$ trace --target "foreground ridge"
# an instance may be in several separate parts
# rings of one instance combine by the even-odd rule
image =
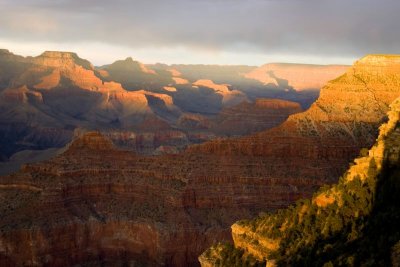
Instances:
[[[277,213],[262,215],[255,219],[238,221],[231,227],[234,246],[222,244],[215,245],[203,253],[199,258],[201,266],[242,266],[242,264],[275,266],[280,265],[302,266],[309,265],[319,266],[346,265],[350,266],[369,265],[375,265],[386,266],[399,261],[400,232],[398,228],[400,221],[399,195],[400,175],[400,97],[392,103],[388,115],[389,121],[380,127],[379,135],[373,147],[369,151],[361,150],[362,156],[358,157],[336,185],[323,187],[310,199],[301,200],[289,208],[280,210]]]

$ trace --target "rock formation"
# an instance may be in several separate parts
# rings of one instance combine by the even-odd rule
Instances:
[[[204,87],[209,88],[215,91],[217,94],[222,96],[222,105],[225,106],[230,106],[243,102],[248,101],[248,100],[245,94],[237,90],[230,90],[228,84],[216,84],[211,80],[201,79],[203,80],[198,80],[192,84],[195,86],[200,87]]]
[[[130,58],[117,61],[112,64],[96,68],[88,61],[71,52],[47,51],[36,57],[23,57],[15,55],[7,50],[0,50],[0,137],[0,161],[8,160],[13,154],[23,150],[33,150],[60,147],[69,142],[76,129],[97,130],[115,137],[127,131],[139,137],[135,143],[112,139],[120,145],[129,144],[128,148],[140,153],[151,154],[159,148],[150,144],[169,146],[176,143],[179,151],[189,144],[202,142],[218,136],[223,137],[263,130],[278,125],[291,112],[281,109],[284,116],[260,117],[237,115],[236,120],[247,129],[238,130],[228,126],[235,116],[234,112],[253,104],[257,102],[257,94],[248,94],[239,90],[236,81],[245,79],[238,73],[252,68],[242,66],[237,67],[193,66],[165,66],[145,65]],[[228,86],[206,78],[192,80],[190,68],[202,70],[197,75],[210,75],[218,80],[222,77],[233,80],[234,85]],[[209,122],[210,127],[194,128],[185,122],[193,114]],[[179,142],[176,138],[167,139],[171,135],[184,136]],[[262,86],[259,91],[270,92]],[[160,138],[165,130],[171,131]],[[160,143],[156,140],[163,140],[167,143]],[[55,133],[46,137],[45,133]],[[303,97],[298,94],[301,103]],[[242,101],[251,103],[242,105]]]
[[[62,266],[66,265],[137,264],[186,266],[196,265],[198,255],[218,240],[230,240],[229,227],[236,220],[249,218],[261,211],[284,207],[302,197],[310,196],[320,185],[337,180],[338,175],[361,147],[368,147],[376,137],[378,124],[384,119],[389,104],[400,94],[398,57],[368,56],[358,62],[347,73],[323,87],[320,98],[307,112],[290,116],[288,121],[278,127],[262,133],[243,138],[221,139],[190,147],[184,152],[177,154],[164,146],[159,149],[160,153],[171,151],[172,155],[144,156],[114,148],[101,134],[89,132],[78,138],[61,154],[49,161],[26,165],[20,172],[0,178],[0,191],[3,201],[0,205],[1,214],[6,214],[0,220],[0,260],[3,265],[45,265]],[[293,103],[265,100],[257,103],[272,109],[284,107],[295,108]]]
[[[5,52],[0,57],[1,67],[15,71],[4,76],[0,71],[0,75],[7,83],[0,93],[0,134],[3,138],[0,144],[2,157],[9,157],[14,153],[24,149],[40,149],[63,146],[70,141],[75,128],[93,128],[102,129],[112,127],[112,122],[117,122],[125,127],[132,127],[132,123],[136,123],[142,119],[143,115],[152,113],[145,95],[141,93],[125,91],[119,83],[103,81],[99,78],[93,66],[87,61],[78,57],[75,53],[65,52],[56,52],[50,51],[36,57],[23,58]],[[55,135],[63,137],[55,139],[52,135],[45,135],[51,132],[59,132]],[[35,135],[39,140],[30,137]],[[14,70],[11,66],[17,66]]]
[[[184,170],[192,169],[196,172],[202,171],[192,160],[182,161],[181,157],[142,158],[132,153],[116,150],[108,139],[95,132],[87,132],[69,145],[64,153],[49,161],[25,166],[19,174],[1,178],[0,193],[6,201],[1,204],[1,212],[3,216],[0,223],[0,262],[2,266],[27,265],[45,265],[60,266],[80,264],[133,264],[186,266],[196,264],[196,254],[213,241],[227,236],[218,223],[221,214],[227,218],[233,216],[229,209],[206,212],[203,208],[211,205],[211,201],[199,202],[197,210],[195,191],[187,187],[190,178]],[[241,211],[231,211],[239,214]]]
[[[273,214],[265,214],[253,220],[236,222],[231,228],[234,246],[219,244],[209,249],[199,257],[202,266],[220,266],[265,265],[269,266],[286,265],[295,266],[314,265],[318,266],[327,265],[336,266],[340,265],[355,266],[371,265],[386,266],[398,263],[398,252],[400,236],[400,232],[397,226],[400,222],[399,196],[400,150],[400,97],[391,104],[391,108],[388,114],[388,122],[381,125],[379,135],[373,147],[367,152],[363,151],[361,156],[354,160],[354,164],[350,166],[336,185],[322,188],[309,200],[303,200],[290,208]],[[359,64],[370,64],[373,59],[365,58]],[[382,66],[382,62],[380,58],[375,63]]]
[[[174,84],[180,85],[189,84],[189,81],[183,78],[182,77],[182,73],[181,73],[177,70],[173,68],[167,70],[171,73],[173,81],[176,83]]]
[[[288,117],[288,116],[303,111],[299,103],[276,99],[271,99],[259,98],[253,103],[245,102],[229,107],[224,108],[212,121],[213,125],[209,127],[212,127],[214,133],[222,133],[231,136],[240,136],[262,131],[272,128],[284,122]]]
[[[102,66],[97,69],[102,79],[110,81],[115,81],[122,84],[124,88],[130,91],[143,89],[148,90],[153,90],[169,84],[173,81],[170,73],[164,72],[158,73],[152,69],[147,67],[143,63],[133,60],[130,56],[124,60],[119,60],[111,64]]]
[[[257,98],[277,98],[297,102],[301,104],[304,109],[308,108],[316,99],[320,88],[328,81],[337,77],[345,72],[348,66],[339,65],[337,66],[294,64],[277,64],[267,64],[259,68],[252,66],[235,66],[213,65],[174,65],[170,66],[161,64],[148,65],[148,67],[166,75],[172,75],[175,85],[178,87],[187,89],[193,83],[199,80],[211,80],[213,84],[227,84],[231,85],[231,90],[236,90],[245,94],[249,100],[253,101]]]
[[[268,173],[268,177],[281,178],[288,177],[300,179],[318,177],[319,181],[333,182],[344,170],[348,162],[355,157],[361,148],[371,146],[376,138],[378,126],[384,119],[390,103],[399,95],[400,65],[396,56],[388,57],[372,55],[359,60],[345,74],[330,82],[323,88],[317,101],[305,112],[289,116],[288,120],[276,128],[250,136],[237,139],[210,142],[188,149],[193,153],[207,153],[225,156],[240,154],[248,156],[265,157],[269,161],[270,169]],[[284,170],[280,166],[285,166]]]

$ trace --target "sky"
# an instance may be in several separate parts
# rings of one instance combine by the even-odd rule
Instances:
[[[351,64],[357,59],[367,54],[376,53],[400,53],[400,0],[142,0],[0,0],[0,48],[6,48],[16,54],[36,56],[46,50],[72,51],[96,65],[107,64],[130,56],[144,63],[223,64],[236,65],[240,64],[257,65],[273,62],[289,62],[323,64]]]

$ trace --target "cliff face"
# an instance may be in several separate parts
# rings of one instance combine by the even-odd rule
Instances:
[[[46,51],[39,56],[35,58],[33,58],[33,62],[38,65],[50,67],[65,68],[71,68],[78,65],[88,70],[93,70],[94,68],[92,64],[88,61],[80,58],[77,54],[72,52],[50,51]]]
[[[245,102],[229,107],[222,109],[221,111],[212,122],[215,123],[209,127],[213,127],[215,133],[220,133],[229,134],[229,136],[244,135],[262,131],[271,128],[284,122],[290,115],[298,113],[302,111],[300,104],[294,102],[276,99],[271,99],[259,98],[253,103]]]
[[[202,170],[190,160],[184,160],[180,157],[142,158],[132,153],[116,150],[109,141],[99,134],[90,132],[78,138],[60,155],[48,162],[25,166],[19,174],[1,178],[0,193],[7,201],[1,203],[2,218],[0,224],[1,232],[0,261],[2,266],[41,265],[61,266],[79,264],[133,264],[186,266],[196,264],[196,256],[203,248],[219,238],[226,238],[227,234],[218,221],[223,216],[230,219],[233,215],[236,219],[242,211],[218,208],[219,204],[208,201],[197,201],[194,189],[187,186],[192,181],[186,170],[192,169],[196,174]],[[206,208],[217,207],[214,211]]]
[[[232,155],[244,155],[268,158],[270,169],[268,177],[280,178],[287,177],[301,179],[318,177],[318,180],[329,182],[335,181],[350,160],[355,157],[361,148],[371,146],[376,138],[378,127],[384,118],[389,104],[400,94],[400,65],[396,56],[388,58],[373,55],[368,56],[357,62],[343,75],[324,86],[317,101],[305,112],[289,116],[288,120],[278,127],[247,137],[236,139],[209,142],[189,148],[189,153],[204,153],[217,154],[226,157]]]
[[[82,264],[135,264],[184,266],[197,264],[197,257],[205,248],[218,240],[229,240],[227,225],[243,216],[248,217],[261,208],[266,208],[265,203],[273,203],[278,206],[301,196],[303,188],[313,187],[312,182],[298,181],[299,192],[294,192],[281,181],[259,177],[257,172],[265,173],[268,166],[263,165],[262,160],[254,162],[252,158],[243,158],[234,165],[232,161],[207,156],[182,154],[151,157],[146,157],[115,149],[109,140],[98,133],[90,132],[78,138],[66,148],[65,152],[46,162],[26,165],[20,172],[6,177],[1,177],[0,194],[5,200],[0,206],[3,216],[0,221],[0,261],[4,266],[45,264],[55,266]],[[270,186],[279,183],[280,190]],[[231,175],[225,175],[229,168]]]
[[[299,266],[328,264],[354,266],[373,265],[386,266],[398,264],[398,244],[400,237],[400,232],[397,226],[400,222],[399,196],[400,158],[400,97],[392,103],[388,116],[388,122],[380,127],[379,135],[374,145],[367,153],[363,151],[364,156],[355,159],[353,165],[349,167],[340,180],[338,184],[322,188],[309,200],[300,201],[295,205],[285,210],[281,210],[274,214],[267,214],[250,221],[239,221],[231,227],[234,246],[220,244],[211,248],[199,257],[202,266],[228,266],[239,265],[248,262],[252,265],[267,264],[267,266],[284,265]]]

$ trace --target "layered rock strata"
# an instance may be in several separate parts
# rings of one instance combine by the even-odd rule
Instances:
[[[379,123],[384,119],[388,104],[400,94],[400,67],[398,57],[368,56],[355,64],[346,74],[331,82],[322,90],[320,99],[306,112],[292,116],[281,126],[265,132],[243,138],[222,139],[191,147],[183,153],[168,155],[146,157],[112,148],[110,142],[97,133],[89,133],[78,139],[62,154],[50,161],[28,165],[16,174],[0,178],[1,184],[0,189],[4,200],[1,204],[2,214],[6,215],[0,221],[2,263],[12,265],[30,265],[119,264],[175,265],[180,266],[197,264],[197,256],[207,247],[217,240],[229,240],[229,225],[240,218],[249,218],[261,211],[284,207],[302,197],[309,196],[322,184],[335,181],[340,173],[360,148],[371,145],[376,136]]]
[[[302,191],[309,191],[315,186],[312,181],[297,181],[297,191],[287,185],[295,181],[281,181],[259,177],[259,173],[265,173],[268,168],[261,159],[255,162],[253,158],[237,158],[236,164],[218,157],[184,154],[149,157],[138,156],[131,152],[114,149],[110,141],[97,133],[89,132],[78,138],[68,146],[65,152],[46,162],[26,165],[19,173],[1,178],[0,193],[5,201],[0,204],[3,216],[0,221],[1,237],[0,257],[4,266],[23,265],[46,265],[59,266],[95,263],[144,263],[148,265],[169,265],[178,266],[197,265],[197,256],[203,249],[219,239],[229,240],[227,225],[243,216],[248,217],[257,210],[272,206],[280,207],[303,195]]]
[[[269,266],[340,265],[361,266],[370,264],[382,266],[396,265],[398,261],[398,251],[400,235],[398,228],[400,211],[398,204],[400,161],[400,97],[391,104],[391,108],[388,114],[388,122],[383,124],[380,128],[379,135],[371,149],[363,152],[347,170],[337,184],[322,188],[309,200],[304,200],[291,207],[272,214],[264,214],[252,220],[244,220],[237,222],[231,227],[234,246],[219,244],[209,249],[199,257],[202,266],[236,266],[246,263],[253,266],[265,265]]]
[[[370,55],[363,58],[355,63],[345,74],[330,82],[322,88],[319,99],[305,112],[289,116],[288,120],[276,128],[243,138],[208,142],[188,149],[192,153],[203,153],[216,154],[227,157],[231,155],[244,155],[264,158],[269,161],[270,169],[267,177],[282,178],[288,177],[300,179],[305,178],[315,178],[329,182],[333,182],[344,170],[351,159],[355,157],[361,148],[371,146],[376,138],[378,127],[385,118],[389,105],[400,93],[400,66],[398,56],[392,56]]]

